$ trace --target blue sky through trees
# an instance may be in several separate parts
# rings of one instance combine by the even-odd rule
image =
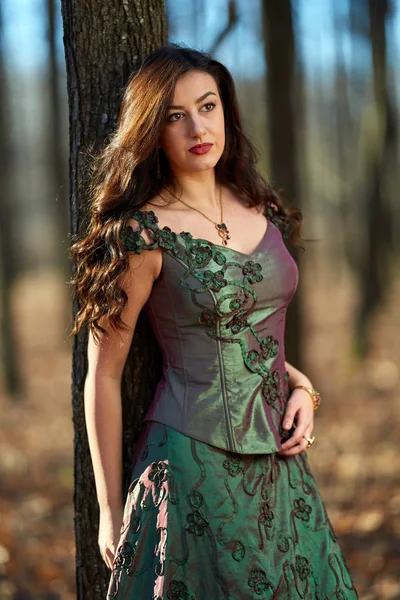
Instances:
[[[350,61],[352,53],[357,53],[357,64],[370,65],[370,49],[368,43],[359,36],[352,42],[349,29],[349,0],[297,0],[293,1],[297,39],[305,71],[309,77],[331,77],[336,58],[335,18],[339,20],[341,45],[344,61]],[[4,35],[3,44],[7,67],[11,73],[44,68],[47,54],[45,7],[45,0],[3,0],[2,5]],[[226,64],[236,77],[253,79],[263,74],[265,67],[262,45],[260,19],[260,0],[238,0],[239,22],[218,49],[216,56]],[[226,23],[227,15],[227,0],[195,0],[191,2],[179,0],[167,1],[172,40],[207,50]],[[388,29],[389,55],[393,65],[400,63],[400,0],[392,0],[393,14]],[[58,24],[58,47],[61,64],[64,64],[62,41],[61,12],[57,12]]]

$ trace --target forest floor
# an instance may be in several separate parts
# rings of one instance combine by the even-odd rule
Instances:
[[[385,306],[374,319],[369,335],[370,349],[367,360],[357,361],[352,351],[351,335],[358,299],[355,283],[345,270],[338,269],[332,286],[332,274],[321,269],[317,278],[310,272],[304,272],[303,306],[307,321],[305,333],[307,374],[322,394],[323,402],[315,418],[315,444],[308,452],[315,478],[362,600],[400,600],[400,406],[399,402],[400,314],[398,307],[400,292],[400,277],[389,293]],[[66,302],[63,282],[51,271],[24,274],[14,288],[14,318],[17,329],[17,343],[24,390],[19,399],[11,400],[0,393],[0,600],[74,600],[75,596],[73,485],[73,431],[70,394],[71,344],[63,341]]]

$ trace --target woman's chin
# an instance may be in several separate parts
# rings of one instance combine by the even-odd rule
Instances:
[[[195,160],[191,160],[189,164],[187,164],[186,170],[190,171],[199,172],[206,171],[214,168],[218,162],[215,158],[207,157],[208,158],[202,157],[199,161],[197,156]]]

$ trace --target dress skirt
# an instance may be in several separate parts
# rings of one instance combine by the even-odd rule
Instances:
[[[108,589],[107,599],[126,600],[296,600],[352,600],[358,598],[352,579],[309,466],[306,451],[289,458],[273,454],[237,454],[210,445],[187,436],[161,423],[146,420],[136,446],[131,481],[125,505],[122,528]]]

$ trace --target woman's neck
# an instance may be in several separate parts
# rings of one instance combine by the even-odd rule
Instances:
[[[205,211],[211,211],[219,209],[220,205],[220,187],[216,181],[214,168],[206,171],[174,174],[173,183],[168,186],[176,196],[192,206]]]

